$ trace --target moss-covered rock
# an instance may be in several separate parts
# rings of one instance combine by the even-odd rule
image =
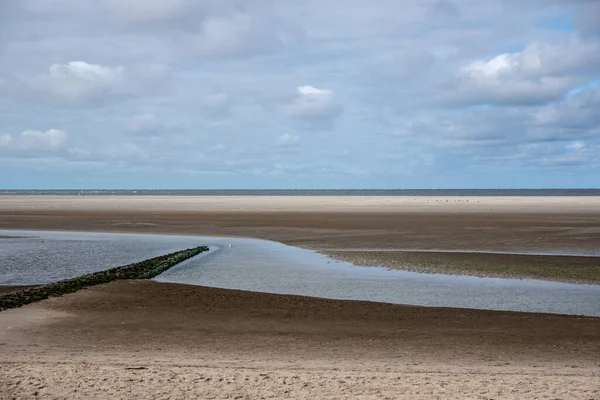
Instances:
[[[157,257],[140,262],[80,276],[75,278],[60,281],[23,290],[2,295],[0,295],[0,311],[8,309],[22,306],[26,304],[56,296],[75,292],[83,288],[95,285],[106,283],[120,279],[150,279],[162,273],[177,264],[208,250],[207,246],[199,246],[199,247],[188,249]]]

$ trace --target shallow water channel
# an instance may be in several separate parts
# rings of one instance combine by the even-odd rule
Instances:
[[[22,236],[18,238],[0,238],[0,285],[18,285],[46,283],[137,261],[174,251],[199,245],[208,245],[211,250],[176,266],[155,278],[156,281],[202,285],[223,288],[286,294],[294,294],[339,299],[363,300],[415,305],[457,307],[519,311],[527,311],[600,316],[600,285],[582,285],[532,280],[485,278],[416,273],[372,267],[362,267],[334,260],[316,252],[269,241],[253,239],[191,236],[126,234],[70,232],[0,231],[0,236]]]

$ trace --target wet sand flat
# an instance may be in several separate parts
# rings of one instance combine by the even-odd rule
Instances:
[[[325,254],[336,259],[350,262],[356,265],[375,266],[407,271],[431,273],[488,277],[511,278],[522,278],[590,284],[600,284],[600,257],[578,256],[556,256],[544,255],[461,252],[385,251],[359,251],[326,251]]]

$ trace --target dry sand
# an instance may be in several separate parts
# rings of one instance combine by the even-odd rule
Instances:
[[[600,399],[600,318],[416,307],[262,294],[152,282],[122,281],[0,313],[0,398],[260,398],[519,399]],[[435,204],[435,199],[413,198],[248,198],[0,197],[0,229],[59,229],[253,236],[319,249],[345,248],[433,248],[499,250],[597,251],[600,240],[600,201],[596,198],[486,198]]]
[[[0,196],[0,211],[13,211],[53,210],[62,211],[149,211],[254,212],[436,212],[558,212],[597,213],[600,208],[600,197],[591,196],[573,197],[536,197],[532,196],[520,197],[458,197],[449,197],[359,196]]]

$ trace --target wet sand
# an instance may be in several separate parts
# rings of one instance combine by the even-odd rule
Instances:
[[[455,198],[448,203],[426,198],[346,197],[337,198],[321,197],[148,197],[104,196],[100,197],[40,196],[0,196],[0,229],[86,230],[91,231],[189,234],[224,236],[241,236],[268,239],[319,250],[340,249],[379,248],[515,251],[584,252],[600,254],[600,197],[494,198],[467,199]]]
[[[403,306],[377,303],[327,300],[295,296],[275,295],[144,281],[122,281],[94,287],[72,294],[0,313],[1,334],[0,377],[5,395],[19,398],[60,396],[70,398],[172,398],[240,396],[278,398],[493,398],[596,398],[600,387],[600,318]]]
[[[0,386],[3,397],[82,398],[389,398],[424,399],[437,398],[573,398],[590,399],[600,397],[600,318],[418,307],[264,294],[142,281],[120,281],[0,313]],[[500,199],[478,208],[469,203],[441,204],[434,210],[426,200],[398,200],[386,205],[385,198],[341,199],[254,199],[248,204],[239,199],[122,198],[104,199],[0,197],[0,229],[57,229],[260,237],[321,250],[396,248],[465,250],[597,252],[600,241],[600,203],[597,198]]]
[[[355,251],[325,251],[324,254],[336,259],[350,262],[356,265],[382,267],[392,269],[426,273],[476,276],[481,277],[518,278],[565,282],[583,284],[600,284],[600,257],[578,256],[554,256],[544,255],[462,252],[388,251],[373,250],[365,251],[357,250]]]

